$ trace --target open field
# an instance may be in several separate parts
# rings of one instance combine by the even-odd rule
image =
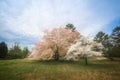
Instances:
[[[116,61],[102,60],[89,59],[89,65],[85,65],[83,60],[81,58],[81,60],[76,62],[64,61],[33,61],[25,59],[16,59],[14,60],[0,60],[0,80],[120,80],[120,59]]]

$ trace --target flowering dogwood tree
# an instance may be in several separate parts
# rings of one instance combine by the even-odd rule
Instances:
[[[103,45],[100,43],[96,43],[98,42],[89,39],[89,38],[82,36],[81,35],[77,42],[70,47],[65,57],[67,60],[77,60],[81,57],[83,57],[87,59],[87,57],[104,56],[102,54]]]
[[[42,41],[38,42],[34,48],[30,56],[29,57],[29,58],[36,59],[40,59],[53,58],[54,56],[54,59],[58,60],[60,55],[61,58],[61,56],[65,56],[69,46],[74,43],[75,43],[75,40],[78,39],[78,38],[80,35],[78,31],[74,30],[75,31],[68,29],[64,29],[66,28],[58,27],[60,28],[55,28],[51,31],[50,32],[46,32],[42,39]]]

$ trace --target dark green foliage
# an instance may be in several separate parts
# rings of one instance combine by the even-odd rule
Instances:
[[[120,57],[120,48],[116,47],[114,47],[110,49],[106,52],[110,55],[107,56],[112,57]]]
[[[115,28],[114,28],[111,35],[110,34],[110,38],[108,35],[101,31],[98,33],[94,39],[95,41],[100,42],[104,45],[105,48],[103,50],[104,55],[110,59],[113,60],[113,57],[120,57],[120,26],[119,26]]]
[[[112,34],[111,35],[112,41],[114,45],[112,46],[119,47],[120,47],[120,26],[119,26],[115,28],[114,27]]]
[[[107,33],[106,35],[105,33],[101,31],[99,32],[98,32],[94,39],[96,41],[100,43],[100,42],[105,46],[103,47],[108,47],[108,45],[110,45],[109,37]]]
[[[18,58],[22,58],[22,54],[21,56],[22,52],[22,51],[19,45],[20,44],[15,43],[13,47],[9,49],[9,52],[8,57],[14,59]]]
[[[27,47],[23,48],[23,51],[21,48],[18,43],[15,43],[13,47],[9,49],[8,58],[11,59],[17,59],[20,58],[18,59],[23,58],[27,57],[27,56],[29,52],[28,48]]]
[[[8,52],[8,48],[6,43],[5,42],[1,42],[0,45],[0,58],[4,59],[5,58],[6,58]]]
[[[69,29],[73,31],[76,29],[73,24],[69,23],[70,24],[67,24],[65,28],[68,29]]]
[[[95,38],[93,39],[98,42],[102,42],[104,38],[105,34],[105,33],[101,31],[97,33]]]
[[[113,57],[120,57],[120,26],[119,26],[115,28],[114,28],[110,37],[112,45],[113,46],[109,45],[108,46],[108,50],[106,52],[107,56],[111,59]]]
[[[24,47],[22,51],[22,58],[24,58],[28,56],[29,51],[27,47]]]

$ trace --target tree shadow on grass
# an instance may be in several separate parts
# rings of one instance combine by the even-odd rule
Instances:
[[[67,65],[72,67],[84,69],[82,68],[86,69],[99,70],[103,69],[101,70],[115,70],[120,69],[120,68],[115,67],[117,66],[120,67],[119,62],[113,61],[112,62],[108,60],[104,60],[98,61],[99,60],[93,61],[88,61],[88,65],[85,65],[85,64],[84,60],[77,61],[73,61],[61,60],[57,61],[53,60],[35,60],[31,63],[34,64],[38,64],[42,65],[51,66],[51,65],[55,66],[58,65],[56,66],[63,65],[61,66]]]
[[[33,63],[37,64],[35,63],[40,64],[42,64],[40,63],[48,65],[51,64],[57,64],[55,65],[62,64],[72,64],[77,62],[73,61],[61,60],[56,61],[54,60],[34,60]]]

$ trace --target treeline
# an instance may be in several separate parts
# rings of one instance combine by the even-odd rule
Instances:
[[[104,56],[109,58],[109,59],[113,60],[114,57],[120,57],[120,26],[118,26],[113,29],[111,34],[109,35],[105,33],[102,31],[98,32],[94,38],[94,41],[97,41],[98,43],[102,43],[102,44],[104,47],[103,52]],[[28,56],[29,52],[28,48],[27,47],[21,48],[19,44],[18,43],[14,43],[14,45],[10,48],[8,50],[7,44],[4,42],[0,42],[0,59],[11,59],[24,58]],[[61,47],[63,47],[63,49],[67,48],[63,46],[65,45],[61,44],[61,45],[57,43],[57,44],[57,47],[55,43],[55,46],[53,45],[52,41],[50,42],[51,38],[48,37],[52,37],[59,38],[55,35],[56,36],[49,36],[49,35],[44,38],[48,39],[50,39],[45,41],[47,41],[52,44],[49,44],[54,46],[52,47],[55,47],[55,55],[53,55],[55,59],[59,59],[59,55],[61,54],[58,54],[62,52]],[[75,32],[75,28],[73,24],[68,24],[67,26],[66,24],[66,29],[68,29],[72,30],[72,32]],[[48,51],[50,50],[46,50],[44,52],[43,50],[43,54],[45,54],[45,52],[46,51],[46,53],[47,54],[49,55],[50,53],[51,55],[51,51],[49,54],[48,53],[47,51]],[[66,41],[67,40],[65,36],[65,39],[62,39],[62,43]],[[41,50],[46,49],[46,45],[42,45],[43,49]],[[57,40],[55,41],[58,42],[59,39],[56,39],[53,41]],[[62,32],[61,34],[64,35],[65,35],[65,33],[63,34],[64,30],[63,32],[61,31]],[[66,34],[68,37],[69,35],[66,32]],[[64,38],[64,36],[61,36],[61,38]],[[70,40],[74,39],[72,38],[74,37],[70,38]],[[40,45],[45,43],[42,43],[44,42],[40,43]],[[60,49],[58,46],[61,46]],[[71,35],[71,34],[70,32],[70,37]],[[38,54],[40,54],[39,52]],[[57,52],[57,56],[56,54]],[[61,27],[60,29],[61,30]]]
[[[113,60],[113,57],[120,57],[120,26],[116,26],[118,27],[115,27],[110,35],[107,34],[102,31],[98,32],[94,39],[95,41],[100,42],[104,45],[104,47],[103,54],[110,59]]]
[[[26,58],[28,56],[29,52],[28,48],[27,47],[21,48],[19,44],[18,43],[14,43],[14,45],[10,48],[8,50],[8,47],[6,43],[5,42],[1,42],[0,45],[0,59],[19,59]]]

